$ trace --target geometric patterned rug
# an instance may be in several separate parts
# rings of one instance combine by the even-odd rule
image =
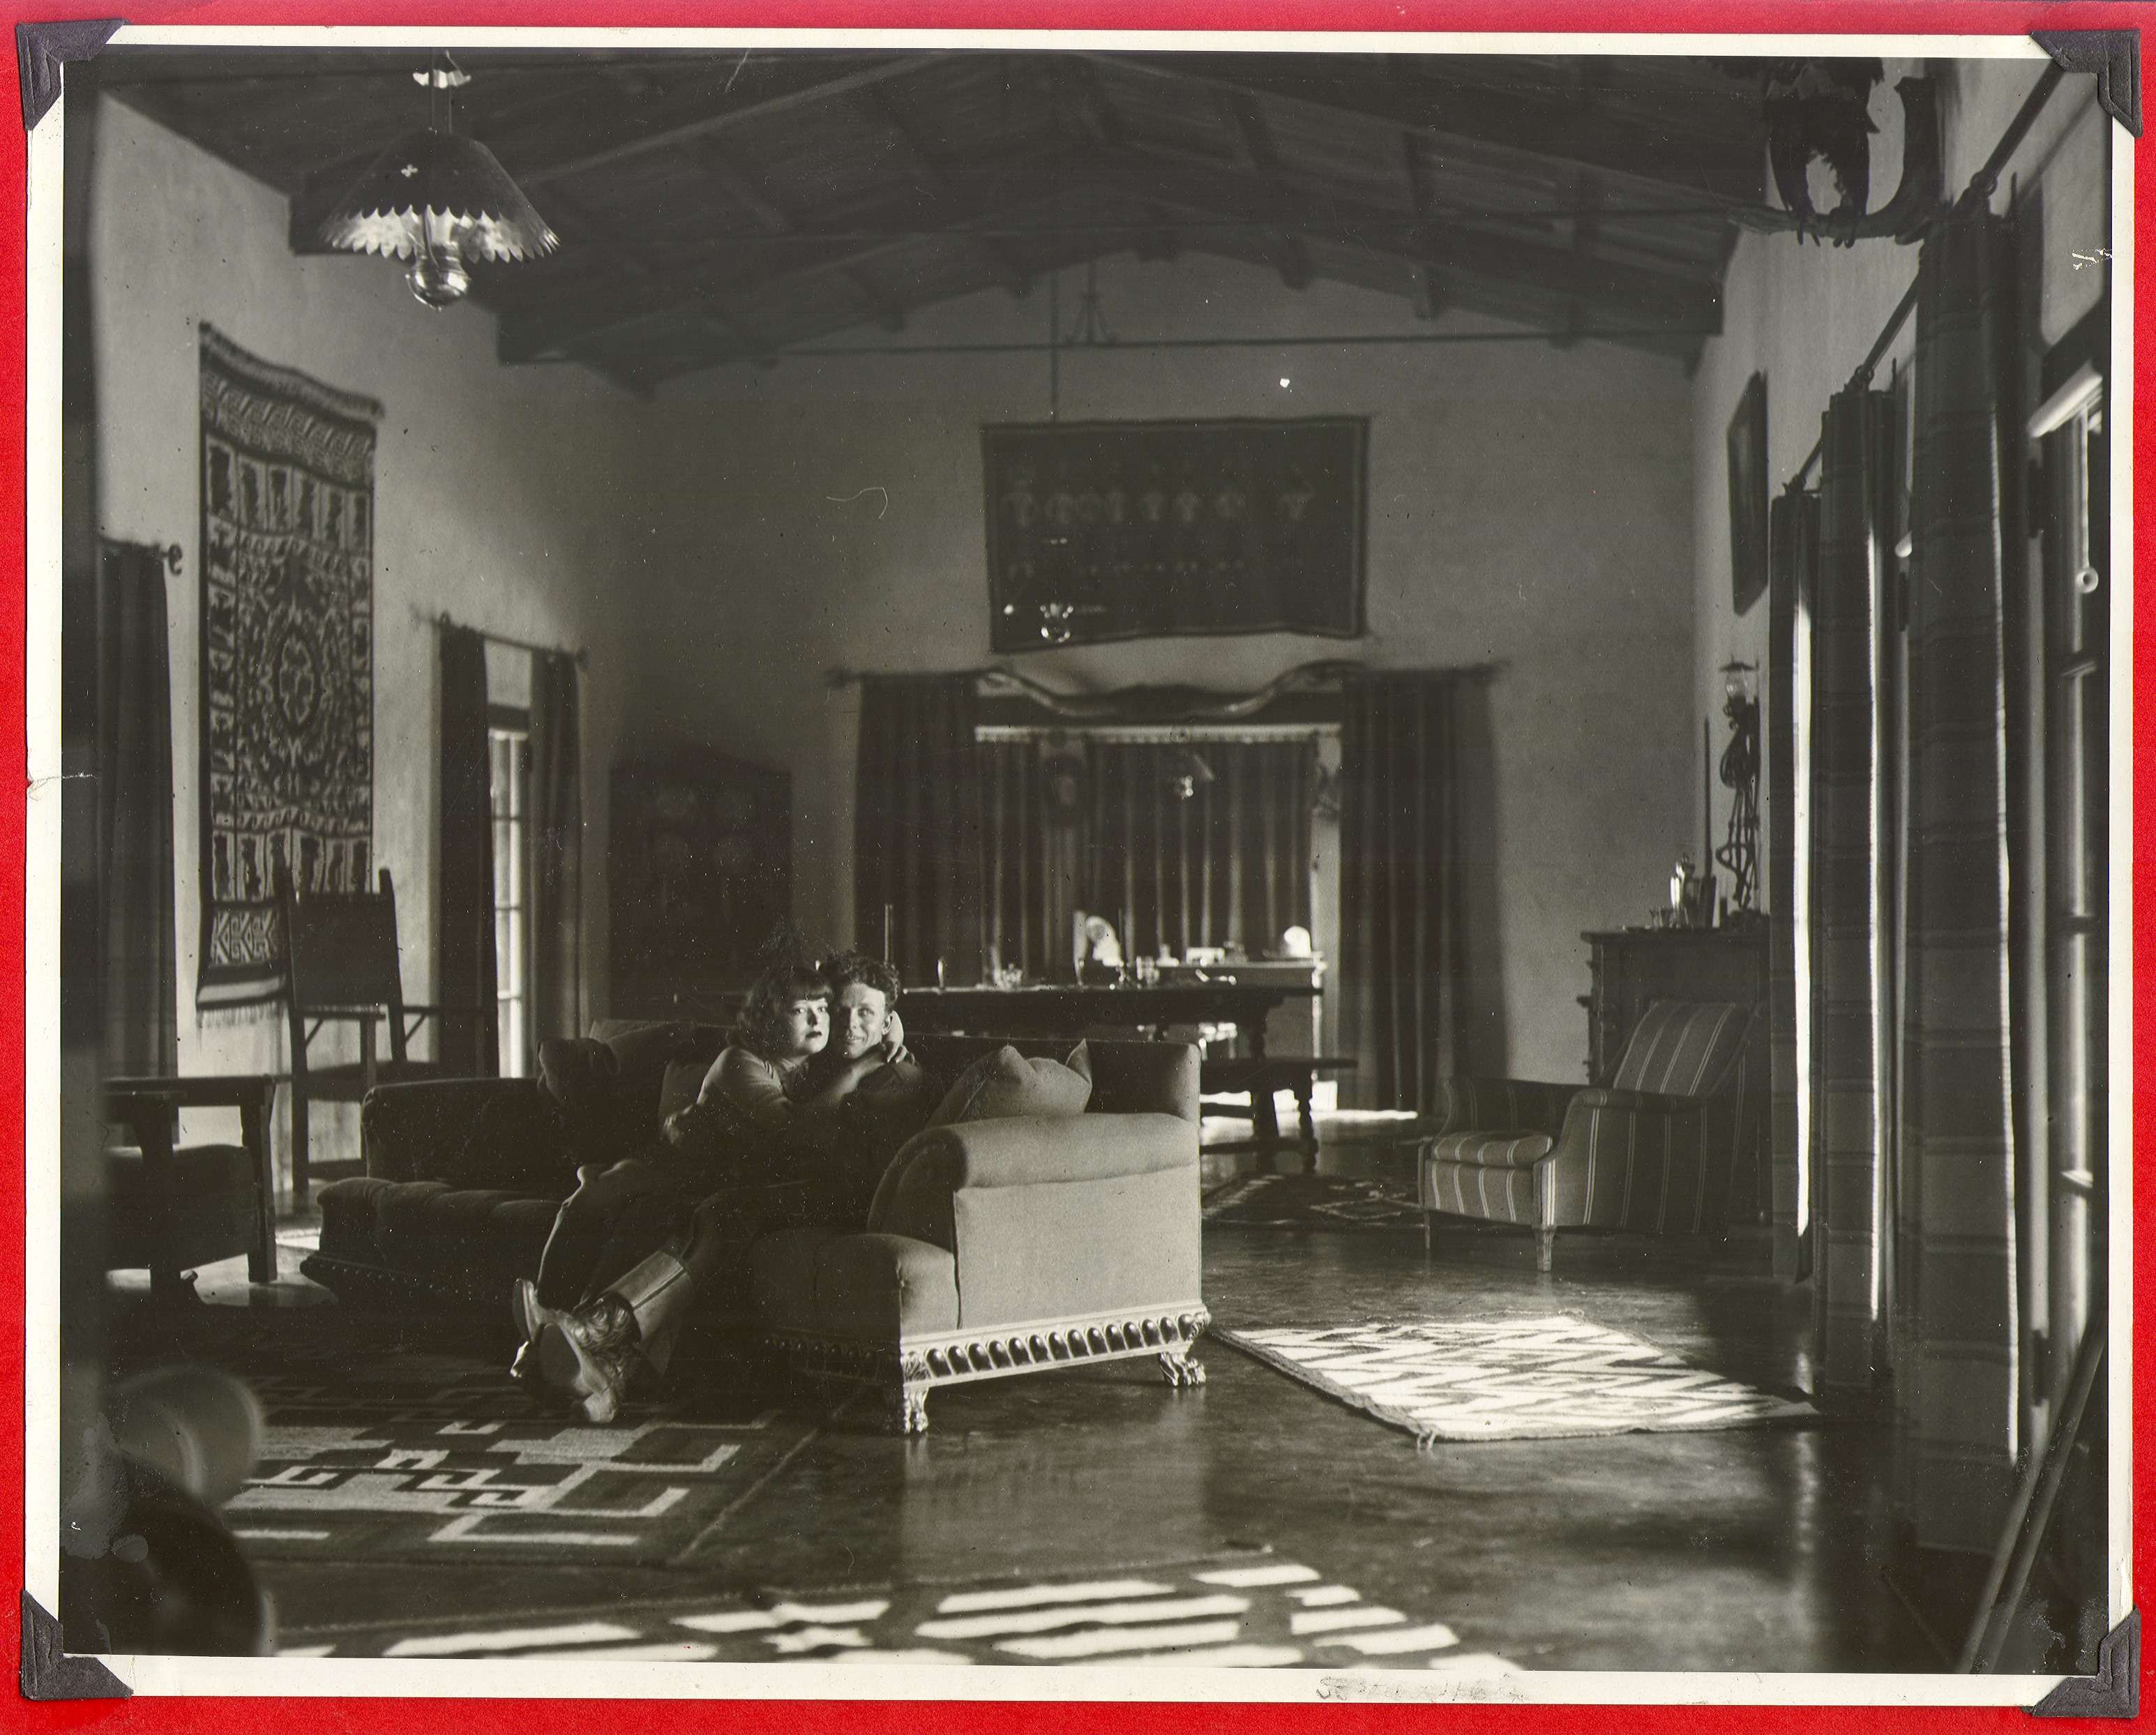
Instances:
[[[280,1655],[444,1658],[598,1658],[726,1662],[905,1663],[1050,1666],[1086,1665],[1430,1670],[1467,1676],[1517,1672],[1505,1658],[1464,1649],[1452,1628],[1361,1597],[1358,1591],[1298,1563],[1244,1557],[1240,1563],[1199,1562],[1027,1582],[1002,1579],[959,1590],[947,1584],[726,1599],[711,1595],[608,1605],[527,1623],[363,1625],[287,1635]]]
[[[244,1309],[195,1308],[185,1356],[159,1355],[217,1365],[245,1380],[265,1410],[265,1447],[249,1481],[220,1511],[244,1553],[259,1558],[655,1565],[690,1554],[733,1507],[818,1432],[815,1420],[771,1409],[767,1395],[721,1379],[696,1379],[694,1390],[634,1392],[614,1425],[592,1428],[578,1414],[516,1384],[485,1334],[459,1333],[456,1342],[404,1342],[329,1307],[249,1320]]]
[[[1358,1229],[1419,1227],[1424,1220],[1412,1177],[1399,1179],[1316,1174],[1263,1174],[1225,1181],[1205,1190],[1201,1202],[1202,1219],[1209,1225],[1260,1228],[1319,1229]]]
[[[1818,1418],[1814,1407],[1691,1367],[1625,1332],[1559,1316],[1488,1322],[1376,1325],[1315,1330],[1214,1328],[1213,1336],[1291,1377],[1417,1438],[1417,1443],[1595,1436],[1634,1432],[1695,1431]]]

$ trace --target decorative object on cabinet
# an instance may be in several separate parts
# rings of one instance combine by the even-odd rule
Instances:
[[[617,1018],[709,1016],[724,1023],[758,967],[758,950],[790,911],[790,778],[786,773],[747,763],[703,748],[682,747],[624,758],[612,770],[609,865],[611,931],[611,1011]]]
[[[1766,589],[1768,566],[1768,506],[1767,384],[1764,374],[1752,374],[1727,429],[1726,441],[1733,612],[1742,616]]]
[[[1342,638],[1362,636],[1368,420],[1358,418],[995,425],[982,429],[993,649],[1001,653],[1146,637],[1290,631]]]
[[[1715,852],[1715,861],[1731,874],[1730,911],[1748,916],[1758,914],[1757,870],[1758,833],[1759,711],[1753,685],[1754,665],[1735,660],[1723,665],[1724,712],[1732,732],[1719,765],[1719,781],[1733,793],[1725,844]]]
[[[277,880],[285,871],[304,893],[363,893],[371,873],[372,797],[372,466],[380,405],[251,356],[205,324],[200,329],[201,511],[201,931],[197,1005],[206,1014],[271,1007],[282,988]]]
[[[459,300],[470,288],[465,256],[501,264],[540,256],[555,250],[558,239],[490,151],[476,140],[454,133],[451,91],[470,80],[446,55],[438,55],[434,67],[411,75],[429,91],[429,124],[393,138],[321,225],[321,239],[333,249],[410,259],[407,280],[414,298],[437,310]]]

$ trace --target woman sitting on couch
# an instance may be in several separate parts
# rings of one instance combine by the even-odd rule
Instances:
[[[898,979],[889,966],[843,954],[828,973],[797,962],[776,965],[758,979],[729,1042],[706,1076],[697,1102],[669,1120],[664,1147],[600,1170],[588,1166],[558,1214],[535,1282],[520,1279],[513,1291],[513,1312],[526,1340],[511,1372],[575,1398],[593,1423],[613,1419],[639,1358],[663,1371],[690,1301],[762,1230],[795,1223],[850,1222],[864,1215],[876,1176],[915,1105],[933,1104],[927,1082],[906,1057],[892,1001]],[[835,993],[844,1026],[833,1039],[829,1013]],[[871,1076],[877,1086],[850,1103]]]

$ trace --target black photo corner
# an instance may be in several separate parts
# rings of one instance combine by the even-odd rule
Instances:
[[[1613,54],[1009,43],[978,52],[853,39],[798,46],[151,43],[113,20],[17,26],[24,126],[63,118],[59,552],[58,1150],[58,1384],[57,1603],[23,1595],[20,1691],[32,1701],[127,1697],[130,1658],[454,1660],[599,1693],[624,1663],[1260,1668],[1461,1697],[1560,1699],[1583,1671],[1685,1671],[1732,1701],[1758,1676],[1984,1676],[2039,1717],[2136,1715],[2138,1613],[2113,1609],[2112,1115],[2111,731],[2132,624],[2114,599],[2112,167],[2141,134],[2138,32],[2041,32],[2022,58],[1720,54],[1707,39]]]

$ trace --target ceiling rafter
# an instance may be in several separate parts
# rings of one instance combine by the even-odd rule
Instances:
[[[1577,94],[1548,98],[1481,89],[1460,79],[1403,78],[1385,61],[1373,66],[1360,57],[1324,57],[1321,70],[1306,59],[1281,56],[1192,54],[1158,58],[1126,53],[1088,52],[1095,64],[1125,75],[1170,82],[1191,81],[1260,102],[1290,104],[1362,130],[1405,128],[1435,146],[1470,155],[1508,156],[1545,168],[1587,167],[1630,183],[1634,192],[1668,194],[1673,186],[1756,203],[1763,195],[1763,131],[1758,136],[1759,153],[1731,151],[1729,140],[1686,133],[1672,122],[1654,131],[1628,126]]]
[[[914,175],[927,184],[945,193],[951,192],[950,177],[932,157],[881,90],[871,88],[862,92],[860,100],[883,134],[891,140]],[[984,237],[974,237],[972,243],[1007,292],[1015,298],[1024,298],[1031,290],[1032,280],[1003,244]]]
[[[804,81],[778,92],[765,94],[722,110],[550,161],[535,161],[497,137],[495,142],[513,177],[526,192],[614,167],[647,156],[703,142],[808,105],[836,100],[875,87],[893,78],[910,76],[949,57],[942,54],[900,55],[833,77],[826,73],[808,75],[814,62],[803,68]],[[326,251],[318,236],[322,223],[376,155],[376,149],[307,172],[298,187],[287,187],[290,201],[288,229],[293,251],[304,254]]]

